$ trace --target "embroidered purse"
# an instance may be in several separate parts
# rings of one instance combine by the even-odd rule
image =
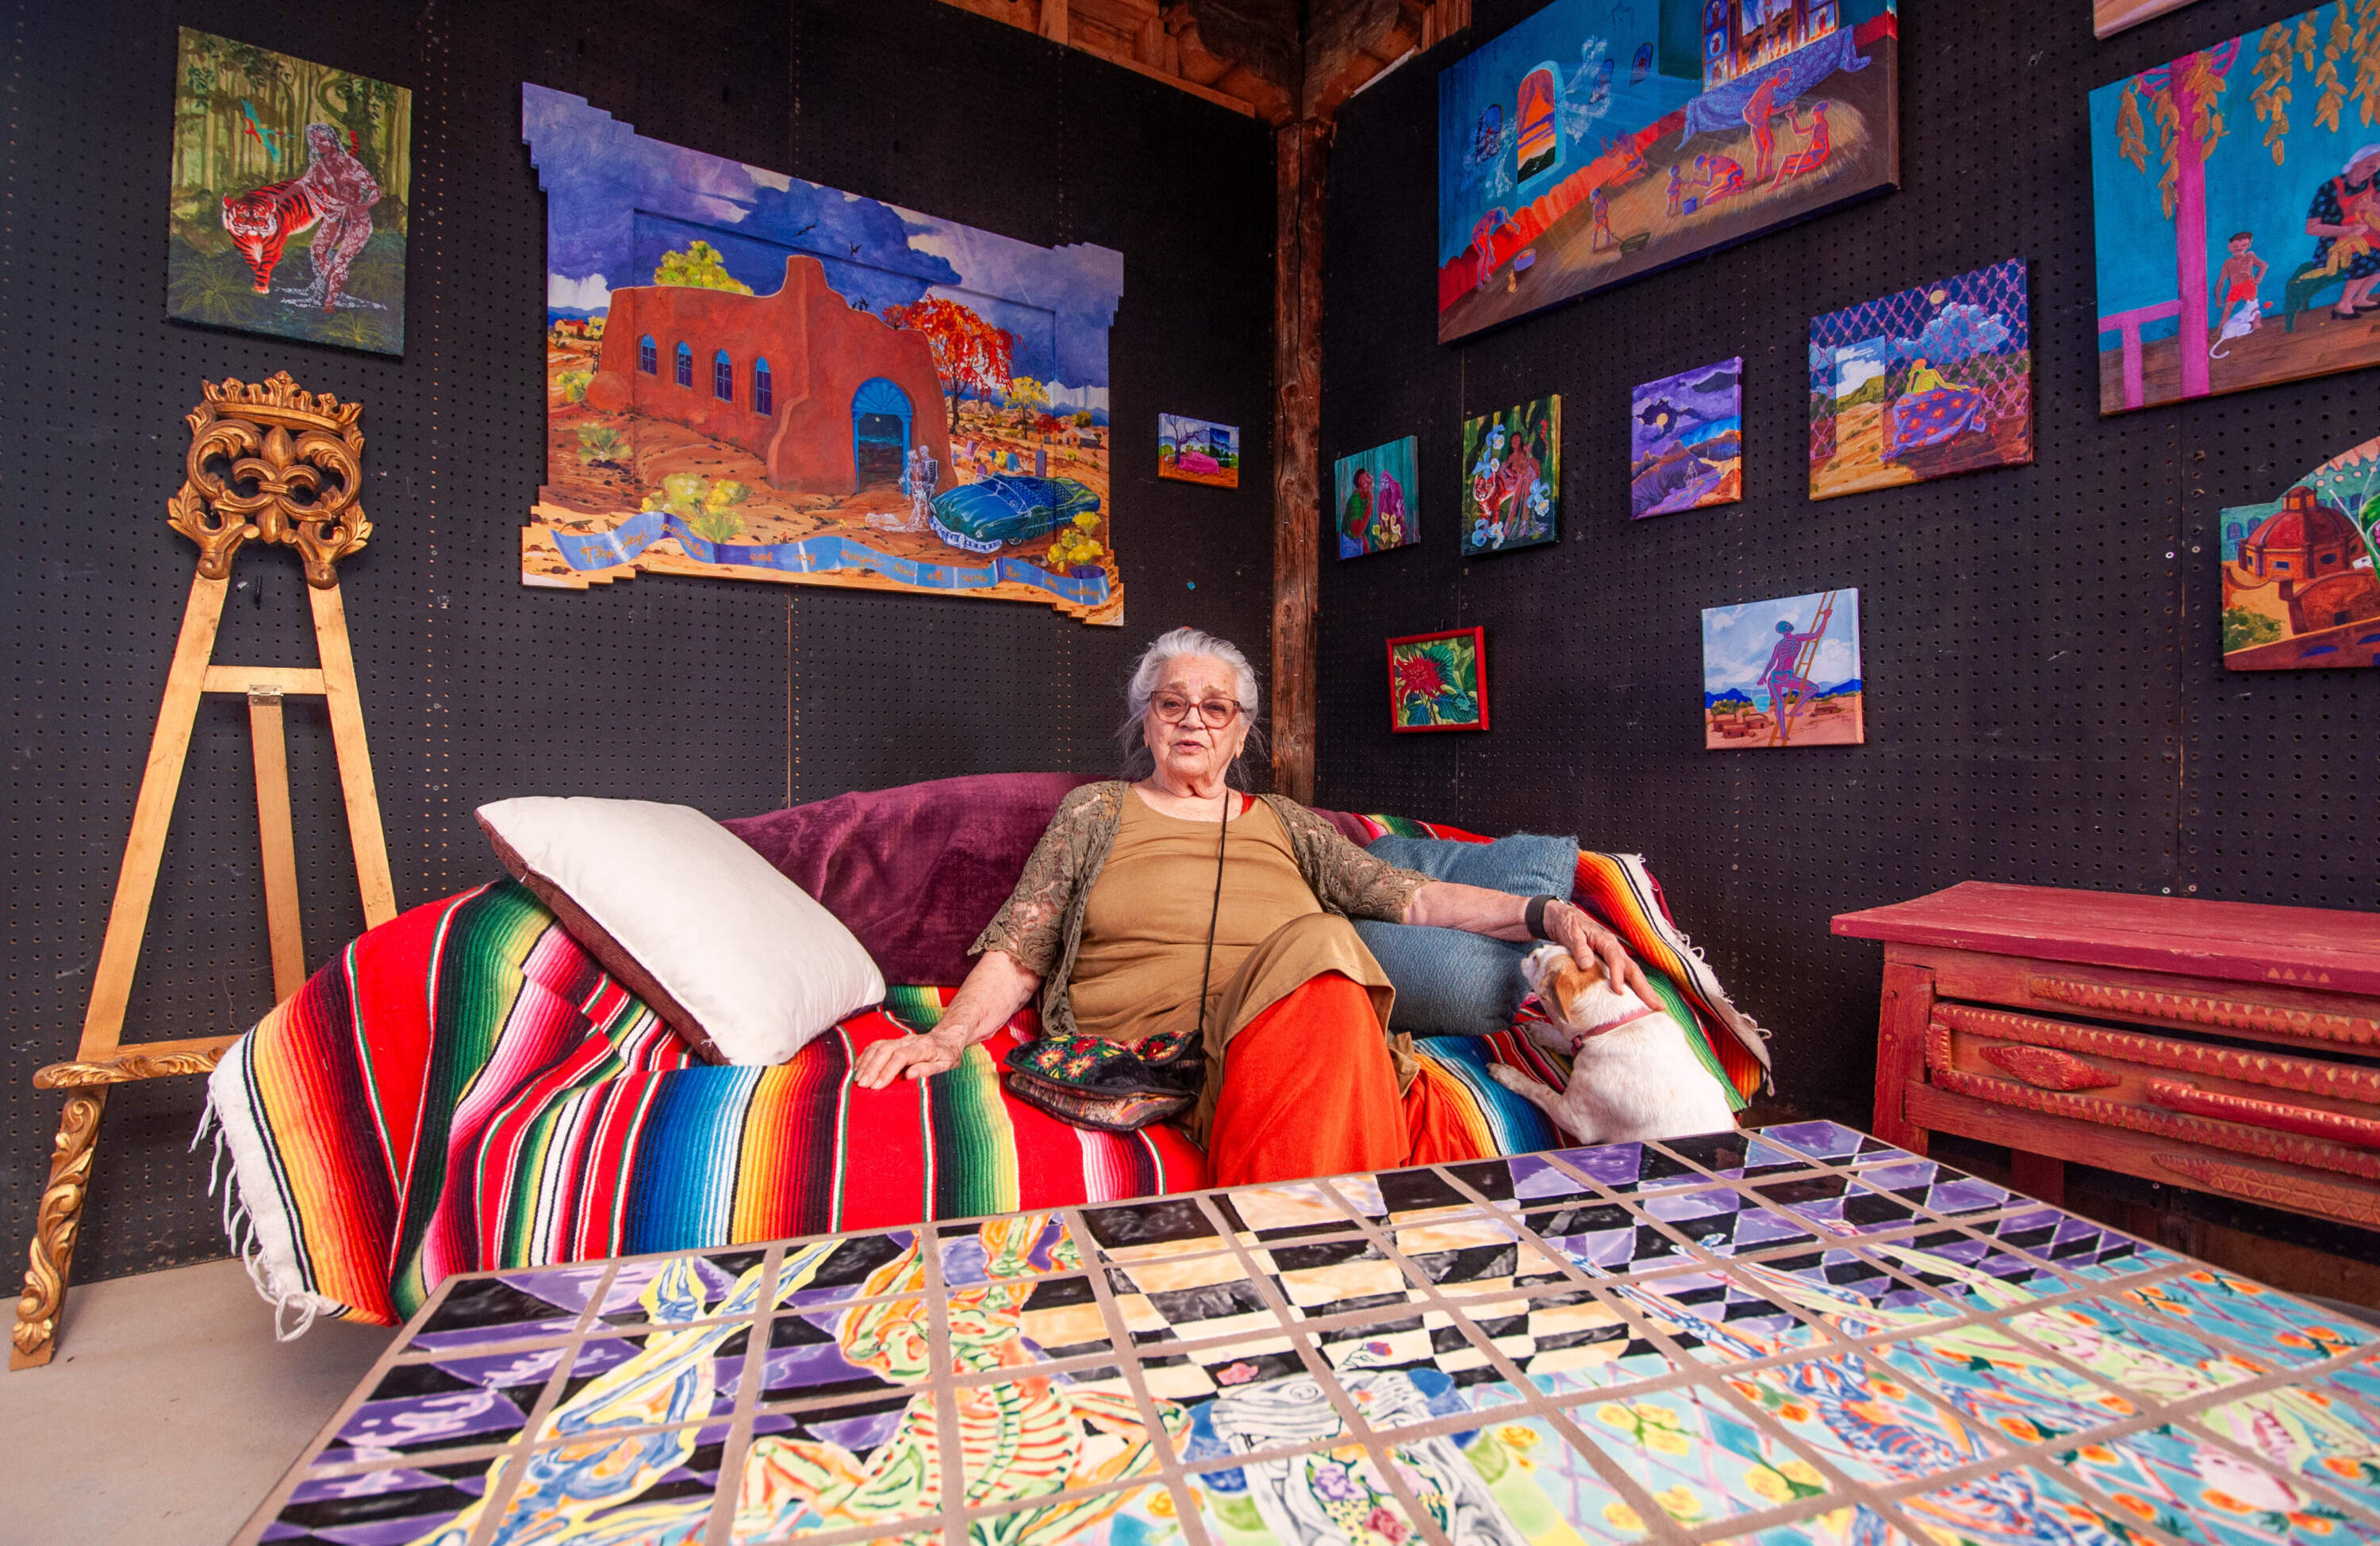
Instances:
[[[1232,792],[1227,785],[1219,833],[1216,880],[1200,986],[1198,1026],[1193,1033],[1162,1033],[1130,1045],[1089,1036],[1047,1037],[1013,1049],[1004,1059],[1010,1092],[1022,1102],[1072,1125],[1111,1132],[1130,1132],[1187,1112],[1196,1106],[1205,1081],[1204,1026]]]

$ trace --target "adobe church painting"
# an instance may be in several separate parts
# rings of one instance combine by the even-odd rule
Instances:
[[[577,589],[650,571],[1038,601],[1091,623],[1122,624],[1123,595],[1111,537],[1108,332],[1123,287],[1122,254],[1098,246],[1043,248],[643,137],[581,98],[524,84],[522,131],[547,199],[547,474],[521,546],[524,584]]]
[[[2220,517],[2222,604],[2221,637],[2226,667],[2238,671],[2372,666],[2380,663],[2380,440],[2374,439],[2324,462],[2272,502],[2225,508]]]

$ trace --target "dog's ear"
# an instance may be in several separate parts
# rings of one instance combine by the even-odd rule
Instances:
[[[1574,1007],[1581,996],[1590,991],[1604,980],[1605,974],[1601,963],[1591,957],[1587,962],[1581,963],[1567,951],[1562,951],[1552,962],[1540,991],[1542,996],[1550,997],[1565,1021],[1571,1020]]]

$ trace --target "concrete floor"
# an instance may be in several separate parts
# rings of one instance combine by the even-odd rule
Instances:
[[[270,1306],[258,1298],[239,1262],[225,1261],[71,1287],[66,1300],[58,1358],[43,1368],[0,1373],[0,1453],[7,1455],[0,1538],[21,1546],[140,1540],[146,1546],[219,1546],[238,1528],[358,1382],[394,1334],[387,1328],[324,1322],[288,1345],[273,1341]]]

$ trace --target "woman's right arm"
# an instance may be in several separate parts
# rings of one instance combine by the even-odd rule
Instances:
[[[899,1077],[920,1079],[956,1068],[966,1048],[991,1036],[1031,999],[1042,980],[1002,950],[991,949],[981,955],[931,1033],[887,1039],[869,1045],[857,1060],[854,1078],[862,1088],[883,1089]]]

